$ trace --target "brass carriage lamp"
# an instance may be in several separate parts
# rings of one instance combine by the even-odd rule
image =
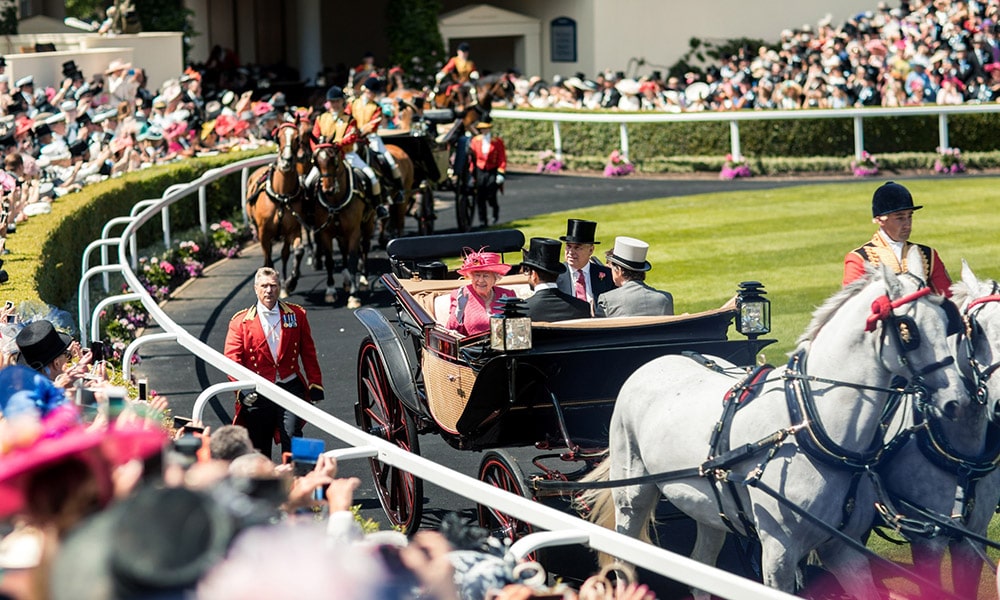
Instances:
[[[739,332],[752,340],[771,331],[770,301],[763,295],[767,294],[762,283],[755,281],[740,282],[736,303],[738,314],[736,325]]]
[[[531,325],[531,319],[525,313],[526,306],[521,298],[511,297],[498,300],[502,307],[501,311],[490,316],[490,345],[493,350],[502,351],[528,350],[532,348]]]

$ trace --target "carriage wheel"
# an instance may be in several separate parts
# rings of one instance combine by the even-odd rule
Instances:
[[[358,404],[356,408],[356,420],[360,429],[415,454],[420,454],[416,428],[412,418],[390,388],[385,364],[375,344],[369,336],[363,340],[359,353],[358,376]],[[392,525],[409,535],[418,529],[422,515],[423,493],[423,481],[412,474],[372,458],[370,462],[373,479],[380,502]]]
[[[530,492],[530,487],[516,458],[506,450],[488,451],[481,462],[478,476],[479,480],[522,497],[537,499]],[[518,520],[493,508],[478,504],[477,508],[479,524],[493,535],[515,541],[535,530],[530,523]]]

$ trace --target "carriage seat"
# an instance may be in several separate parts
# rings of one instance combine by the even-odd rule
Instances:
[[[427,313],[432,316],[439,325],[446,327],[448,322],[450,306],[450,295],[453,290],[467,284],[469,280],[448,279],[446,280],[406,280],[402,284]],[[497,285],[513,290],[519,298],[526,298],[533,294],[527,280],[527,276],[522,274],[504,276]]]

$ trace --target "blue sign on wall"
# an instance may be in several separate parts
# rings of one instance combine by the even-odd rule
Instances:
[[[576,21],[568,17],[560,17],[552,20],[550,26],[551,62],[577,62],[577,50]]]

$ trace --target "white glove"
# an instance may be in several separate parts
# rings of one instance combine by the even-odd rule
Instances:
[[[503,174],[497,174],[496,179],[496,181],[497,185],[501,185],[504,183],[505,179]]]
[[[435,78],[436,81],[439,82],[445,77],[446,73],[442,71],[436,73]]]
[[[478,80],[480,77],[478,71],[472,71],[469,76],[471,80]]]

